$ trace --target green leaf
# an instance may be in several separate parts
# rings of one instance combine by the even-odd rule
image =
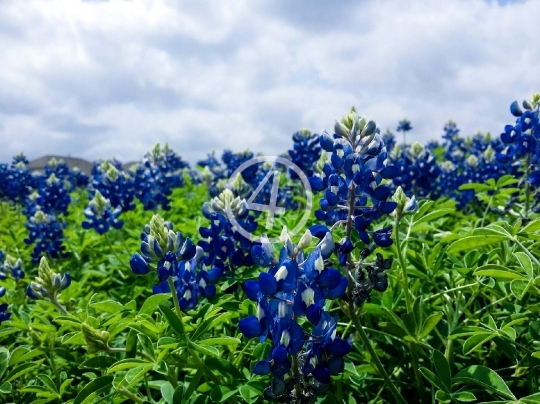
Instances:
[[[58,390],[57,392],[56,386],[54,382],[48,375],[44,374],[38,374],[37,377],[49,391],[58,395]]]
[[[244,385],[239,388],[239,389],[241,397],[248,403],[251,404],[256,402],[261,393],[260,391],[249,385]]]
[[[514,176],[510,175],[504,175],[497,180],[497,188],[501,188],[505,186],[516,184],[519,182]]]
[[[534,393],[534,394],[521,398],[519,401],[524,404],[536,404],[540,403],[540,393]]]
[[[446,404],[451,402],[452,396],[448,393],[445,392],[441,390],[437,390],[435,397],[438,402]]]
[[[232,312],[228,312],[218,315],[211,316],[207,319],[203,320],[191,337],[192,340],[197,341],[202,338],[205,333],[216,326],[225,322],[232,316]]]
[[[463,345],[463,354],[467,355],[478,347],[497,336],[497,333],[480,333],[472,336],[467,339]]]
[[[422,329],[420,333],[420,337],[421,339],[426,338],[429,334],[435,327],[443,317],[443,313],[434,313],[427,318],[424,323]]]
[[[112,376],[103,376],[93,380],[84,387],[79,393],[72,404],[82,404],[90,395],[94,396],[102,392],[111,387],[114,377]]]
[[[407,331],[410,336],[416,337],[416,328],[417,326],[416,319],[413,311],[409,313],[404,313],[401,315],[401,319],[406,327]]]
[[[130,358],[128,359],[124,359],[117,362],[107,370],[108,375],[109,374],[115,372],[122,371],[127,369],[131,369],[139,366],[142,364],[148,364],[150,363],[144,360],[134,358]]]
[[[473,190],[478,193],[479,192],[486,192],[491,190],[494,188],[487,185],[479,183],[470,183],[466,184],[463,184],[457,189],[462,190]]]
[[[462,391],[464,392],[459,392],[455,393],[452,395],[453,397],[454,398],[461,402],[472,402],[477,400],[474,394],[470,392],[466,391]]]
[[[445,386],[447,392],[451,392],[452,388],[452,380],[450,367],[447,361],[445,356],[439,350],[434,350],[433,355],[433,359],[435,367],[437,374],[441,381]]]
[[[149,297],[145,300],[138,314],[153,314],[156,310],[158,306],[162,303],[171,299],[171,294],[157,294]]]
[[[139,343],[144,353],[145,353],[154,360],[155,360],[155,353],[152,341],[150,339],[147,335],[143,334],[138,334],[137,337],[139,341]]]
[[[111,300],[106,300],[108,301],[98,302],[90,304],[90,307],[96,310],[112,314],[114,314],[124,309],[123,305],[115,301]]]
[[[521,232],[526,233],[533,233],[538,231],[539,229],[540,231],[540,218],[533,221],[528,224],[522,229],[521,228]]]
[[[1,385],[0,386],[0,393],[6,394],[10,394],[12,391],[12,386],[10,382],[5,382]]]
[[[6,375],[4,380],[5,382],[9,382],[15,379],[19,379],[23,376],[32,371],[40,365],[42,361],[37,361],[39,362],[29,362],[20,364],[13,369]]]
[[[479,276],[492,277],[498,280],[513,280],[517,279],[522,280],[526,280],[525,277],[513,271],[509,270],[505,267],[498,265],[488,264],[481,267],[474,271],[474,275]]]
[[[172,329],[178,334],[183,341],[187,341],[186,335],[183,324],[175,313],[168,307],[164,305],[160,304],[159,308],[167,320]]]
[[[173,404],[174,402],[173,400],[175,391],[173,385],[172,387],[171,383],[167,382],[162,385],[160,389],[162,397],[164,398],[167,403],[168,404]]]
[[[462,238],[454,242],[449,246],[447,251],[450,253],[464,251],[497,243],[508,239],[508,236],[498,235],[475,235]]]
[[[210,338],[200,341],[197,343],[203,346],[222,345],[230,345],[241,344],[241,339],[225,336],[224,337]]]
[[[413,226],[415,226],[421,223],[430,223],[435,220],[441,217],[445,216],[454,212],[454,210],[452,209],[439,209],[441,210],[436,210],[425,215],[413,223]],[[414,227],[413,228],[414,231]]]
[[[462,383],[478,385],[494,392],[507,399],[517,400],[516,398],[510,390],[502,378],[493,370],[484,366],[478,365],[474,365],[459,372],[454,379],[454,384],[458,384]]]
[[[135,367],[136,368],[131,369],[127,372],[125,376],[125,380],[128,386],[128,387],[132,387],[136,385],[144,376],[147,372],[149,372],[154,366],[153,362],[152,364],[147,364]]]
[[[514,280],[513,280],[510,285],[510,289],[512,293],[517,299],[521,300],[532,284],[532,281]]]
[[[196,343],[191,341],[189,344],[189,347],[205,355],[216,357],[216,358],[219,357],[219,351],[217,348],[209,346],[204,347]]]
[[[451,390],[447,388],[445,384],[430,370],[424,367],[420,367],[419,370],[422,374],[432,385],[445,392],[450,393],[451,393]]]
[[[532,279],[534,277],[534,273],[533,266],[531,259],[526,253],[522,252],[516,252],[514,254],[520,263],[520,264],[524,270],[528,277]]]
[[[230,387],[222,385],[223,386],[217,386],[213,388],[210,394],[211,402],[213,402],[220,403],[225,401],[230,397],[234,395],[238,390]]]
[[[0,379],[1,379],[7,368],[9,360],[10,353],[9,352],[5,347],[0,347]]]

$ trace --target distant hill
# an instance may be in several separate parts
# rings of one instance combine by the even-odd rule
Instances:
[[[90,175],[93,167],[93,163],[87,160],[80,158],[69,157],[53,155],[47,155],[30,161],[28,166],[29,170],[34,171],[44,171],[45,167],[50,160],[54,158],[57,160],[63,160],[67,165],[71,169],[77,167],[83,172],[88,175]],[[139,162],[129,162],[122,165],[126,171],[131,167]]]

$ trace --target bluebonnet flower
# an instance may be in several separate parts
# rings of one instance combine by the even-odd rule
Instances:
[[[388,200],[391,195],[390,187],[381,183],[383,179],[394,179],[398,174],[400,169],[387,164],[387,152],[375,122],[359,117],[353,109],[350,113],[335,123],[335,133],[333,137],[324,132],[320,137],[320,143],[323,150],[332,153],[329,161],[325,163],[320,176],[310,177],[310,183],[314,191],[324,191],[324,196],[320,202],[321,209],[315,212],[315,217],[329,225],[346,223],[350,209],[354,220],[355,228],[364,243],[369,244],[372,238],[375,243],[387,244],[387,229],[382,229],[374,232],[369,229],[372,223],[384,215],[391,213],[395,209],[396,203]],[[346,255],[343,251],[339,257],[343,265]]]
[[[293,134],[293,143],[294,141],[293,149],[288,151],[291,161],[301,169],[308,177],[313,176],[313,166],[319,159],[322,152],[318,141],[319,135],[313,134],[308,129],[303,129]],[[292,170],[290,170],[290,175],[293,180],[298,178],[297,174]]]
[[[134,254],[129,262],[134,275],[145,275],[152,271],[156,272],[159,284],[153,287],[154,293],[169,293],[173,285],[181,309],[186,311],[194,307],[201,296],[212,300],[217,290],[213,284],[219,277],[219,271],[207,270],[206,266],[202,260],[204,253],[202,248],[196,246],[189,238],[185,238],[180,232],[173,233],[172,223],[166,222],[158,215],[154,215],[141,236],[141,253]]]
[[[384,143],[388,153],[391,153],[394,148],[396,145],[396,140],[394,135],[388,128],[387,131],[382,135],[382,139]]]
[[[23,203],[36,184],[36,179],[28,169],[26,161],[15,157],[12,165],[0,164],[0,199],[5,199],[17,203]]]
[[[77,167],[74,167],[69,173],[69,181],[72,185],[72,189],[79,188],[85,188],[89,185],[90,179],[91,178]]]
[[[4,303],[0,304],[0,324],[1,326],[2,322],[9,320],[11,317],[11,313],[6,311],[8,310],[8,303]],[[3,294],[1,295],[5,294],[5,288],[0,288],[1,289],[3,289]]]
[[[411,122],[404,118],[403,120],[399,121],[398,126],[396,130],[403,133],[403,144],[406,144],[406,133],[412,130]]]
[[[257,315],[251,315],[239,321],[240,331],[248,338],[258,337],[261,342],[269,338],[272,342],[273,347],[269,356],[256,364],[253,370],[255,374],[264,375],[272,372],[273,378],[272,385],[265,392],[265,398],[275,401],[284,399],[292,394],[290,389],[285,387],[284,376],[291,371],[292,359],[306,364],[300,366],[300,374],[293,374],[293,378],[301,379],[299,383],[305,391],[320,383],[330,383],[330,374],[336,374],[343,370],[339,360],[328,360],[331,355],[342,356],[350,352],[350,345],[335,335],[336,319],[329,319],[329,314],[324,311],[324,299],[334,299],[343,296],[347,287],[347,279],[341,275],[340,271],[331,267],[326,260],[335,248],[330,233],[318,234],[322,239],[318,246],[305,257],[303,251],[311,245],[313,236],[308,229],[296,246],[292,242],[285,227],[280,238],[283,245],[278,258],[275,256],[273,247],[264,236],[259,244],[254,245],[251,252],[255,263],[260,266],[268,268],[268,272],[262,272],[256,282],[252,280],[245,282],[244,287],[247,297],[257,303]],[[296,320],[304,315],[311,325],[311,333],[307,332]],[[311,375],[314,379],[311,383],[308,379]]]
[[[135,193],[133,185],[133,180],[128,173],[122,171],[121,164],[116,161],[106,161],[100,164],[95,163],[93,170],[93,178],[91,184],[91,189],[99,191],[105,198],[109,200],[113,208],[121,207],[123,212],[135,209],[133,201]]]
[[[122,211],[120,205],[113,210],[109,200],[103,197],[100,192],[96,189],[93,199],[89,202],[88,206],[84,211],[84,215],[88,219],[82,222],[82,227],[85,229],[93,228],[98,234],[104,234],[109,230],[111,226],[116,229],[121,229],[124,222],[118,219]]]
[[[231,177],[235,170],[239,167],[244,163],[255,157],[252,151],[246,150],[242,152],[233,153],[233,152],[229,150],[225,150],[222,156],[222,160],[226,167],[227,173],[227,178]],[[253,186],[255,180],[258,169],[258,165],[255,164],[243,170],[241,174],[245,182]]]
[[[419,197],[428,197],[433,191],[433,186],[441,171],[437,163],[434,155],[417,142],[409,146],[405,145],[401,147],[397,147],[394,151],[395,156],[392,158],[393,162],[399,169],[399,175],[393,180],[394,186],[400,186],[407,194]]]
[[[39,210],[26,221],[26,226],[29,231],[29,236],[24,240],[26,244],[35,244],[34,250],[32,254],[32,262],[36,265],[39,261],[41,256],[45,254],[53,258],[65,257],[64,246],[62,245],[63,237],[63,228],[66,226],[57,221],[56,217]]]
[[[37,197],[35,200],[35,204],[39,206],[39,209],[48,214],[60,215],[61,214],[66,215],[71,201],[65,181],[59,178],[52,172],[49,177],[42,183],[38,190]]]
[[[154,148],[144,156],[143,162],[135,168],[134,181],[134,188],[138,199],[142,202],[144,209],[149,210],[154,210],[161,206],[165,210],[170,210],[170,205],[169,198],[174,188],[180,187],[184,185],[183,176],[184,170],[190,167],[186,162],[166,145],[162,149],[158,143]]]
[[[71,282],[71,276],[67,272],[61,275],[53,271],[50,267],[46,258],[42,257],[39,264],[38,271],[38,275],[33,282],[28,285],[26,291],[27,297],[33,300],[49,300],[63,312],[67,313],[66,309],[58,303],[58,294],[70,286]]]
[[[534,212],[540,210],[540,196],[535,188],[539,185],[540,173],[540,93],[535,93],[530,101],[525,100],[522,104],[523,110],[515,100],[511,105],[509,110],[516,118],[516,125],[506,125],[504,131],[501,135],[502,142],[507,145],[505,149],[497,153],[496,157],[499,162],[504,163],[510,163],[516,166],[523,164],[524,168],[524,173],[522,181],[525,185],[526,190],[524,212],[523,216],[527,220],[531,207]],[[533,189],[533,201],[529,200],[531,186]],[[515,175],[522,175],[519,171]]]
[[[232,188],[226,188],[217,196],[203,205],[202,212],[205,218],[210,221],[210,227],[200,227],[199,231],[202,238],[197,244],[206,252],[202,262],[214,272],[217,278],[225,274],[230,277],[234,277],[235,271],[239,268],[254,265],[250,252],[253,242],[241,234],[228,218],[232,215],[240,226],[248,232],[253,233],[258,226],[254,216],[250,215],[245,199],[238,195],[247,193],[251,189],[238,175],[232,183]]]
[[[16,281],[20,279],[24,278],[25,275],[21,258],[16,258],[11,256],[8,253],[3,264],[3,268],[0,264],[0,271],[2,268],[4,272],[9,271],[11,275]],[[0,276],[0,279],[5,278],[5,272],[4,275]]]

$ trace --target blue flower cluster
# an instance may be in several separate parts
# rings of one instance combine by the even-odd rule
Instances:
[[[70,274],[66,273],[61,275],[51,270],[51,269],[46,258],[42,257],[39,263],[38,274],[34,281],[27,286],[26,293],[27,297],[33,300],[43,300],[48,299],[56,305],[63,308],[57,301],[58,294],[70,286],[72,280]]]
[[[9,255],[4,257],[4,253],[0,249],[0,281],[5,280],[8,276],[9,273],[16,282],[20,279],[24,278],[25,274],[23,269],[22,260],[19,258],[15,258]],[[3,302],[5,303],[0,304],[0,326],[4,320],[5,321],[9,320],[11,316],[11,313],[7,311],[9,307],[8,302]],[[6,294],[7,290],[4,286],[0,286],[0,298],[3,298]]]
[[[242,235],[229,220],[229,215],[233,215],[238,225],[250,233],[254,232],[258,226],[254,216],[250,215],[244,199],[238,196],[247,186],[239,175],[233,183],[232,189],[227,188],[221,193],[210,201],[204,204],[202,210],[204,217],[210,221],[210,227],[200,227],[199,232],[203,239],[198,242],[198,246],[202,248],[205,254],[203,262],[207,267],[211,267],[217,278],[225,274],[230,277],[234,277],[235,272],[238,268],[253,266],[253,261],[249,252],[253,244],[251,240]]]
[[[321,155],[322,151],[319,145],[319,135],[313,134],[308,129],[304,129],[293,134],[293,149],[288,151],[291,161],[299,167],[303,171],[306,176],[310,177],[314,175],[313,168],[314,164],[318,161]],[[291,170],[288,172],[293,180],[299,178],[295,171]]]
[[[216,271],[207,271],[206,267],[202,261],[203,252],[201,248],[196,246],[189,238],[184,238],[181,232],[174,232],[172,223],[166,222],[158,215],[154,215],[141,234],[141,253],[135,253],[130,260],[130,266],[135,275],[146,275],[151,271],[156,272],[159,284],[153,287],[154,293],[170,293],[173,286],[173,293],[178,299],[179,304],[182,310],[187,311],[196,305],[200,297],[213,298],[217,289],[211,283],[217,281]]]
[[[45,213],[39,210],[27,220],[26,225],[29,232],[28,237],[23,241],[27,244],[36,244],[32,253],[32,262],[36,265],[39,261],[41,256],[45,254],[53,258],[57,258],[66,256],[65,249],[62,244],[63,238],[63,229],[66,225],[59,222],[55,215]]]
[[[284,380],[284,376],[291,371],[294,362],[301,365],[294,377],[302,379],[298,383],[305,389],[319,389],[321,384],[328,384],[331,380],[330,376],[341,373],[344,369],[344,356],[351,351],[351,345],[336,335],[337,319],[324,310],[325,299],[334,299],[342,297],[346,290],[348,282],[338,269],[331,267],[327,260],[335,249],[331,233],[324,234],[316,232],[321,239],[318,245],[305,258],[304,251],[312,244],[312,233],[308,230],[297,245],[293,244],[285,227],[280,238],[283,244],[278,258],[274,253],[274,247],[264,238],[251,251],[255,264],[269,270],[260,274],[258,281],[246,281],[244,287],[247,297],[257,303],[256,315],[251,315],[239,321],[240,331],[248,338],[258,337],[261,342],[267,339],[271,340],[273,346],[268,357],[258,362],[253,370],[256,375],[273,374],[272,386],[265,390],[265,398],[274,401],[283,400],[292,396]],[[311,333],[305,331],[298,321],[299,317],[306,317],[310,325]],[[313,383],[307,379],[313,375]]]
[[[373,231],[369,230],[372,223],[383,215],[391,213],[396,208],[396,203],[389,200],[391,193],[390,187],[381,183],[385,179],[394,179],[399,173],[399,168],[387,164],[387,154],[385,146],[375,122],[359,117],[353,109],[349,114],[343,117],[340,122],[336,121],[334,137],[325,133],[320,136],[321,149],[331,153],[330,160],[325,163],[320,175],[309,178],[312,189],[316,192],[324,191],[324,196],[320,202],[320,209],[315,212],[315,217],[329,225],[345,222],[350,215],[354,218],[354,225],[362,241],[369,245],[371,239],[381,246],[388,244],[391,227]],[[343,249],[340,260],[343,265],[347,251],[352,248],[349,239],[341,248]]]
[[[145,210],[154,210],[161,206],[165,210],[170,210],[170,202],[169,198],[174,188],[180,187],[184,185],[183,176],[183,170],[189,168],[189,165],[179,156],[166,145],[162,148],[157,143],[154,148],[144,156],[143,162],[136,167],[134,175],[134,187],[136,197],[140,200],[143,205]]]
[[[10,165],[6,164],[0,164],[0,200],[3,199],[17,203],[23,203],[36,185],[36,179],[27,168],[28,160],[21,154],[15,157]]]
[[[525,198],[524,218],[528,219],[529,211],[540,212],[540,193],[537,191],[540,186],[540,93],[535,93],[530,101],[525,100],[522,104],[523,110],[515,100],[511,105],[509,110],[516,118],[515,125],[506,125],[504,131],[500,137],[505,146],[505,149],[497,153],[496,157],[499,162],[512,164],[517,169],[523,167],[524,171],[523,181],[525,182],[526,193]],[[523,176],[522,172],[516,170],[515,176]],[[528,200],[532,190],[533,201]]]
[[[401,186],[404,191],[408,194],[417,197],[428,197],[433,191],[437,179],[441,172],[440,168],[436,161],[435,157],[429,149],[425,148],[416,141],[411,146],[407,145],[397,146],[391,155],[391,161],[399,170],[399,175],[393,180],[394,186]]]
[[[100,192],[104,198],[108,199],[113,209],[121,207],[122,211],[129,211],[134,209],[135,205],[133,201],[135,195],[135,191],[133,185],[133,180],[127,173],[122,170],[122,166],[120,162],[114,160],[112,161],[106,161],[100,164],[94,162],[93,175],[90,187],[92,190],[96,190]]]
[[[123,221],[118,219],[118,218],[122,211],[121,206],[112,209],[110,201],[102,196],[100,192],[96,190],[93,198],[89,203],[87,207],[84,211],[84,215],[88,219],[82,222],[82,227],[85,229],[93,228],[98,234],[102,234],[107,233],[111,226],[116,229],[120,229],[123,225]]]

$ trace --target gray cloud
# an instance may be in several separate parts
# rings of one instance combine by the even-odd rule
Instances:
[[[68,6],[60,0],[19,2],[8,0],[0,10],[0,137],[5,145],[0,151],[0,161],[6,161],[22,150],[31,158],[50,153],[68,154],[92,159],[116,156],[125,161],[141,158],[154,144],[167,142],[192,163],[213,149],[250,149],[274,155],[290,149],[292,133],[305,126],[318,133],[323,127],[331,129],[333,121],[355,104],[358,111],[376,120],[382,129],[393,129],[405,115],[414,123],[411,137],[423,141],[440,136],[445,121],[452,117],[466,135],[481,130],[498,134],[511,117],[507,109],[512,100],[525,98],[540,90],[540,79],[535,68],[540,62],[540,49],[532,45],[536,42],[540,3],[535,1],[468,1],[428,2],[420,0],[405,3],[398,0],[330,3],[322,1],[240,1],[227,4],[215,1],[72,1]]]

